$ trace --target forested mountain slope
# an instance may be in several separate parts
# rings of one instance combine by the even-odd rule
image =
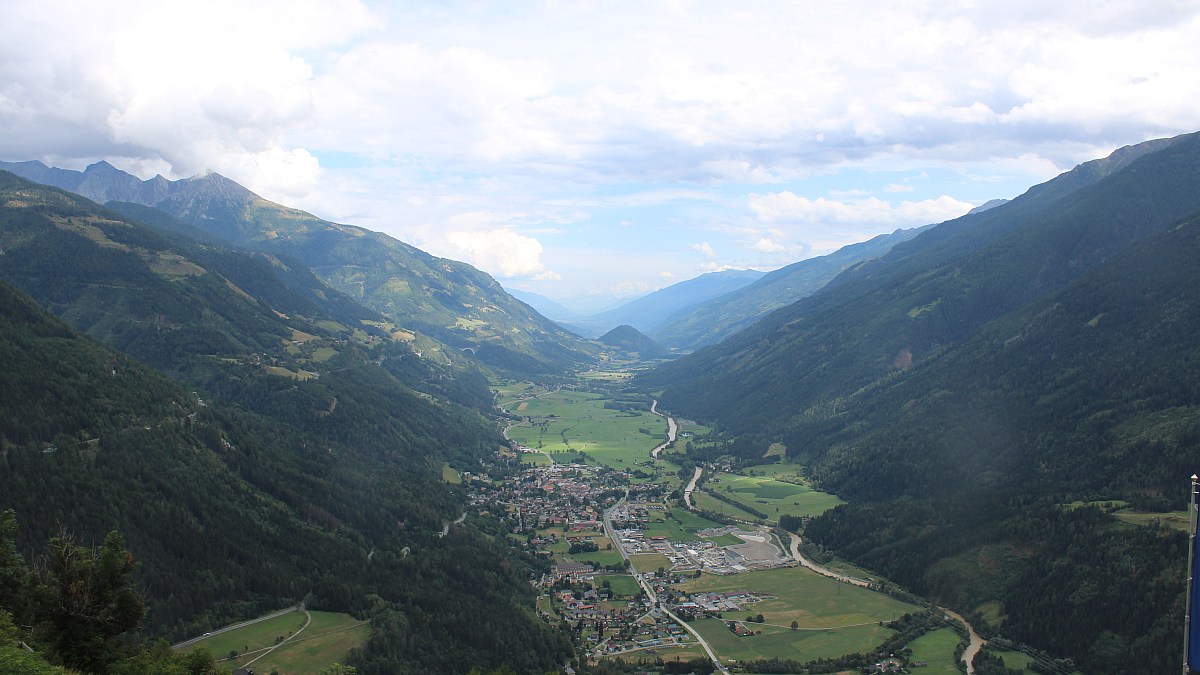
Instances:
[[[660,403],[744,434],[734,452],[760,458],[770,441],[783,441],[790,455],[808,464],[814,479],[852,501],[812,522],[807,535],[912,588],[969,612],[990,606],[984,628],[1072,657],[1089,673],[1163,672],[1175,667],[1183,585],[1184,538],[1177,532],[1124,525],[1091,508],[1068,509],[1065,503],[1124,499],[1141,506],[1182,506],[1187,480],[1200,463],[1200,355],[1193,336],[1200,325],[1200,219],[1200,140],[1192,135],[1117,152],[1109,160],[1087,164],[994,209],[945,223],[840,276],[826,288],[723,343],[657,369],[649,377],[667,388]]]
[[[158,177],[144,182],[101,162],[80,173],[49,168],[36,162],[0,163],[0,168],[82,194],[99,202],[130,202],[156,208],[216,239],[244,248],[270,252],[299,260],[327,283],[410,331],[423,333],[454,348],[472,350],[479,359],[494,366],[522,372],[557,372],[591,360],[597,348],[568,332],[509,295],[490,276],[464,263],[438,258],[381,233],[326,221],[304,212],[270,202],[216,173],[173,182]]]
[[[494,452],[500,441],[493,424],[477,411],[491,402],[482,375],[435,363],[368,309],[358,308],[282,257],[175,241],[71,195],[0,173],[0,276],[29,290],[67,321],[173,374],[185,387],[126,357],[78,336],[5,286],[8,341],[0,421],[0,509],[16,508],[26,551],[39,549],[60,524],[91,541],[117,527],[143,565],[140,579],[151,599],[148,632],[179,637],[309,596],[316,608],[365,611],[388,617],[375,626],[395,644],[410,644],[404,663],[413,672],[453,672],[465,663],[540,671],[558,664],[570,646],[533,617],[525,564],[466,525],[441,538],[436,535],[461,513],[461,501],[441,482],[442,461],[465,467]],[[362,660],[394,673],[401,666],[375,641]],[[468,622],[445,607],[471,607],[489,617]]]

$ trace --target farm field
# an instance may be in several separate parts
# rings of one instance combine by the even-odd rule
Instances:
[[[767,623],[788,627],[793,619],[803,629],[840,627],[854,624],[890,621],[905,613],[917,611],[917,607],[883,594],[847,584],[843,584],[800,567],[749,572],[741,574],[724,576],[707,575],[675,585],[677,589],[687,592],[710,591],[724,592],[743,591],[772,596],[774,598],[753,604],[753,614],[763,613]]]
[[[708,658],[703,648],[693,644],[681,646],[666,646],[643,650],[627,654],[603,657],[603,660],[623,660],[628,663],[643,664],[649,669],[659,661],[664,663],[677,660],[686,661],[698,658]]]
[[[1015,669],[1021,669],[1026,673],[1031,673],[1036,672],[1029,669],[1029,665],[1036,659],[1021,652],[1013,651],[1007,651],[989,650],[998,655],[1003,659],[1006,668]]]
[[[724,620],[711,618],[696,621],[691,624],[709,643],[717,654],[727,663],[731,660],[739,662],[763,658],[792,659],[806,661],[822,658],[833,658],[857,652],[868,652],[879,645],[893,633],[890,629],[874,624],[831,630],[805,631],[794,631],[786,627],[761,626],[752,622],[745,625],[753,630],[762,632],[758,635],[739,637],[727,628]]]
[[[568,556],[578,562],[585,563],[591,563],[599,566],[603,566],[621,563],[623,559],[620,553],[615,547],[611,550],[604,550],[604,543],[600,543],[600,550],[593,552],[581,552]]]
[[[751,630],[762,631],[759,635],[740,637],[733,634],[720,619],[708,619],[692,623],[722,656],[740,661],[758,658],[776,658],[806,660],[869,651],[884,641],[893,631],[879,625],[918,608],[882,594],[834,581],[802,568],[787,568],[724,576],[707,575],[675,585],[677,589],[687,592],[708,591],[726,592],[747,591],[769,598],[743,606],[743,612],[725,614],[723,620],[743,620],[748,616],[763,615],[765,622],[746,624]],[[798,631],[790,628],[792,620],[798,624]]]
[[[806,516],[817,515],[844,502],[835,495],[815,490],[809,486],[784,481],[770,476],[726,474],[722,472],[705,483],[706,488],[767,514],[771,520],[777,520],[780,515]],[[751,517],[746,513],[737,514],[734,507],[724,505],[729,511],[719,512],[744,518]],[[709,497],[706,504],[720,501]]]
[[[370,633],[370,625],[357,620],[347,614],[327,612],[309,611],[313,621],[301,633],[274,651],[253,662],[253,668],[260,672],[277,672],[281,674],[316,672],[336,662],[344,662],[351,649],[363,645]],[[305,625],[306,617],[303,611],[296,611],[242,628],[215,635],[187,646],[184,652],[207,646],[222,663],[232,667],[239,667],[254,659],[275,644],[277,639],[289,637]],[[239,655],[230,661],[229,655],[234,652]]]
[[[535,398],[521,398],[521,392],[503,393],[497,400],[506,410],[531,420],[516,424],[509,429],[509,437],[524,446],[554,454],[585,452],[598,463],[631,471],[638,462],[648,461],[649,450],[665,440],[666,424],[663,419],[646,411],[635,412],[603,408],[606,400],[598,394],[561,390],[541,393]]]
[[[665,536],[670,541],[674,542],[693,541],[702,538],[695,534],[698,530],[721,527],[720,523],[709,520],[680,507],[673,507],[664,516],[664,522],[660,523],[651,522],[644,529],[644,535],[648,538],[656,536]],[[736,543],[742,543],[739,539]]]
[[[661,567],[666,570],[669,570],[671,566],[670,560],[664,555],[655,553],[653,554],[638,554],[630,555],[629,558],[634,569],[640,573],[654,572]]]
[[[912,651],[909,662],[923,662],[929,664],[921,668],[922,675],[960,675],[961,673],[955,662],[954,654],[956,646],[960,643],[960,636],[951,628],[941,628],[921,636],[907,645]]]
[[[623,597],[632,597],[637,595],[642,590],[637,582],[631,575],[625,574],[611,574],[607,575],[597,575],[594,582],[598,585],[606,580],[610,582],[610,588],[615,595]]]

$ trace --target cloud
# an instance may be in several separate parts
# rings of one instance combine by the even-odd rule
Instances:
[[[707,258],[711,259],[716,257],[716,253],[712,247],[708,242],[704,242],[700,243],[689,243],[688,248],[699,252]]]
[[[699,0],[646,3],[634,11],[615,11],[603,3],[371,3],[355,0],[176,3],[135,0],[83,3],[66,0],[10,0],[0,10],[0,159],[38,159],[73,169],[103,157],[146,178],[159,171],[174,179],[214,169],[272,199],[393,234],[442,255],[470,255],[488,270],[554,275],[539,264],[544,256],[569,284],[583,264],[554,252],[603,241],[605,223],[635,223],[639,246],[656,236],[655,258],[677,255],[678,243],[706,237],[705,261],[786,259],[892,228],[940,221],[992,196],[1002,196],[1122,145],[1199,129],[1200,7],[1196,2],[985,0],[969,3],[853,0],[839,4]],[[895,165],[958,179],[907,183],[898,173],[881,178],[871,194],[911,192],[909,201],[895,203],[844,190],[865,185],[838,176]],[[514,260],[504,262],[470,242],[451,243],[445,232],[511,233]],[[634,266],[629,250],[592,276]],[[635,271],[650,278],[664,266],[684,275],[689,261]]]
[[[947,196],[917,201],[905,201],[895,204],[873,197],[842,201],[823,198],[810,199],[788,191],[750,195],[748,206],[762,223],[832,226],[847,226],[877,230],[893,226],[908,227],[939,222],[963,215],[972,208],[971,204]]]
[[[482,231],[455,231],[446,233],[445,238],[459,253],[458,259],[463,260],[478,268],[503,278],[531,277],[537,280],[553,280],[559,277],[556,273],[546,270],[541,260],[543,249],[541,243],[536,239],[518,234],[506,228]]]
[[[764,253],[781,253],[787,251],[787,247],[769,238],[761,237],[752,245],[753,250]]]

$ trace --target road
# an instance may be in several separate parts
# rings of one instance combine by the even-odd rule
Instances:
[[[172,649],[179,649],[212,636],[237,629],[274,618],[297,610],[304,611],[304,606],[302,602],[300,605],[289,607],[267,615],[212,631],[201,636],[194,638],[172,645]]]
[[[868,581],[834,572],[803,557],[800,551],[801,538],[794,533],[789,533],[791,540],[791,554],[802,565],[824,576],[865,588],[871,586]],[[969,635],[969,643],[961,658],[966,662],[966,675],[974,675],[973,659],[986,643],[967,620],[957,613],[945,608],[939,607],[938,609],[951,618],[960,622],[966,627]]]
[[[531,452],[538,452],[544,455],[552,464],[554,461],[550,454],[544,451],[531,448],[526,448],[518,443],[518,447],[523,450],[527,450]],[[503,437],[506,441],[513,442],[509,435],[509,430],[513,427],[517,425],[517,423],[513,423],[505,426],[502,432]]]
[[[791,554],[801,565],[823,576],[835,579],[842,582],[866,588],[870,587],[870,582],[863,579],[852,577],[835,572],[827,568],[813,562],[804,557],[800,551],[800,546],[802,542],[800,537],[794,533],[789,532],[791,543]]]
[[[662,450],[674,443],[677,437],[678,426],[675,420],[671,417],[657,411],[657,401],[655,398],[652,402],[650,411],[657,416],[664,417],[668,423],[668,434],[667,441],[654,448],[650,454],[653,459],[658,460]]]
[[[628,497],[627,487],[625,496],[614,505],[603,512],[603,521],[605,533],[617,548],[623,559],[630,562],[629,572],[635,579],[653,605],[658,605],[657,596],[650,584],[640,576],[622,545],[611,523],[611,512],[626,501]],[[719,672],[725,675],[730,675],[730,671],[722,664],[714,651],[705,639],[687,623],[665,607],[659,607],[664,613],[693,636],[705,651]]]
[[[306,619],[306,623],[294,633],[261,654],[243,664],[241,668],[245,669],[250,665],[290,642],[307,628],[308,628],[312,621],[311,614],[305,609]]]

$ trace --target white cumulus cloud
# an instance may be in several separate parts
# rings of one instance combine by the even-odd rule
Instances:
[[[521,235],[508,229],[494,229],[481,231],[459,231],[449,232],[445,236],[450,245],[456,249],[459,254],[456,258],[463,260],[482,270],[503,278],[531,277],[537,280],[554,280],[559,275],[546,269],[541,259],[543,247],[537,239]]]

